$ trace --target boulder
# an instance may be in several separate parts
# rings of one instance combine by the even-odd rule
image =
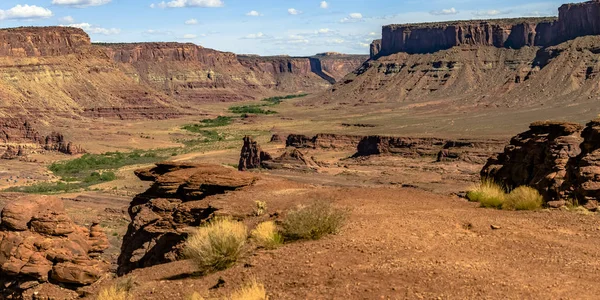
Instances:
[[[67,283],[76,286],[88,285],[93,283],[106,273],[109,265],[102,261],[91,258],[93,253],[101,253],[108,248],[108,238],[96,223],[90,229],[78,226],[66,215],[61,200],[55,197],[45,196],[26,196],[11,201],[4,207],[0,224],[0,284],[7,287],[11,286],[0,293],[0,298],[4,295],[20,293],[27,289],[35,287],[40,283],[55,282]]]
[[[185,163],[166,162],[157,164],[154,168],[135,171],[142,180],[153,180],[154,184],[145,192],[135,197],[130,204],[129,211],[131,222],[124,237],[120,255],[118,261],[118,274],[124,274],[136,269],[174,261],[181,258],[182,248],[191,227],[197,226],[210,219],[218,208],[211,206],[208,200],[212,196],[220,195],[255,183],[256,177],[251,174],[216,165]]]

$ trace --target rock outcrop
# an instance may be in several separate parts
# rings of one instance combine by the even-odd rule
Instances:
[[[244,143],[241,152],[238,167],[238,171],[247,171],[245,170],[260,168],[262,162],[268,161],[272,159],[271,155],[266,152],[262,151],[258,143],[248,136],[243,139]]]
[[[4,119],[0,118],[0,143],[7,144],[7,149],[0,159],[14,159],[20,156],[26,155],[23,145],[27,145],[31,147],[36,147],[48,151],[54,151],[70,155],[75,155],[85,153],[85,150],[80,146],[66,140],[64,136],[56,131],[47,136],[43,136],[33,127],[31,123],[25,120],[16,118],[10,118]]]
[[[376,59],[381,51],[382,40],[380,39],[376,39],[378,40],[374,40],[370,45],[370,59]]]
[[[536,122],[531,125],[530,130],[514,137],[502,153],[492,156],[481,172],[481,176],[491,178],[509,188],[525,185],[531,186],[537,189],[551,205],[558,203],[574,202],[583,205],[589,209],[596,210],[600,201],[600,120],[595,120],[588,123],[584,129],[580,124],[560,122]]]
[[[94,223],[90,228],[79,227],[65,213],[62,201],[58,198],[47,196],[26,196],[10,202],[3,208],[1,217],[0,230],[0,284],[5,288],[4,292],[20,292],[25,289],[47,282],[77,287],[94,283],[108,270],[108,264],[96,258],[109,246],[107,237],[99,225]]]
[[[573,172],[574,162],[580,153],[580,145],[583,140],[581,134],[583,126],[572,123],[550,122],[538,122],[532,124],[529,131],[520,134],[511,139],[510,143],[501,154],[491,157],[482,171],[482,176],[492,178],[496,181],[501,183],[510,189],[525,185],[537,188],[547,200],[554,200],[574,198]]]
[[[313,159],[308,157],[297,149],[293,148],[287,150],[280,156],[271,160],[265,161],[262,163],[262,167],[269,169],[285,169],[299,171],[312,171],[317,170],[319,166]]]
[[[312,137],[296,134],[291,134],[287,136],[286,147],[302,148],[325,149],[331,149],[344,150],[355,149],[364,136],[332,134],[318,134]]]
[[[559,9],[559,18],[527,18],[465,21],[395,25],[384,26],[382,31],[381,54],[388,55],[399,52],[414,53],[431,53],[461,45],[488,46],[517,49],[528,46],[539,46],[544,47],[556,45],[569,40],[584,36],[600,34],[600,22],[596,21],[600,18],[600,2],[594,0],[581,3],[562,5]]]
[[[154,168],[139,170],[135,174],[142,180],[155,182],[145,193],[136,196],[130,204],[129,211],[132,220],[124,237],[120,256],[118,260],[119,266],[118,272],[122,274],[127,273],[134,269],[174,261],[180,258],[183,244],[192,227],[198,226],[211,218],[217,209],[211,206],[209,201],[210,197],[239,189],[252,184],[256,179],[253,175],[217,165],[167,162],[157,164]]]

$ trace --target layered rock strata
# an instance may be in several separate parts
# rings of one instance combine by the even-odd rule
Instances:
[[[393,25],[384,26],[382,30],[381,54],[388,55],[399,52],[414,53],[430,53],[462,45],[487,46],[516,49],[528,46],[538,46],[545,47],[559,44],[568,40],[583,36],[600,34],[600,22],[596,21],[600,18],[600,2],[595,0],[579,3],[562,5],[559,9],[559,18],[532,18],[485,20],[464,21],[433,23]]]
[[[209,220],[218,209],[210,205],[209,197],[240,189],[251,184],[257,179],[253,175],[217,165],[167,162],[157,164],[155,167],[136,171],[136,175],[142,180],[155,182],[146,192],[136,196],[130,204],[129,211],[132,220],[124,237],[121,252],[118,261],[120,274],[127,273],[134,269],[174,261],[181,258],[182,249],[185,239],[193,228]]]
[[[561,122],[538,122],[531,125],[530,130],[514,137],[502,153],[492,156],[481,172],[481,176],[491,178],[509,188],[513,188],[524,185],[533,187],[540,191],[547,201],[566,201],[579,203],[593,210],[597,209],[600,198],[600,120],[595,120],[590,122],[584,127],[578,124]]]

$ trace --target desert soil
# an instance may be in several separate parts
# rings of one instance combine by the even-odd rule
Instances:
[[[341,233],[318,241],[291,243],[271,251],[250,249],[247,255],[232,269],[202,277],[195,276],[195,269],[191,261],[182,261],[135,271],[130,274],[135,283],[132,292],[136,299],[183,299],[196,291],[206,298],[223,297],[253,278],[264,283],[271,299],[596,299],[600,290],[596,284],[600,279],[600,250],[597,246],[600,230],[597,215],[570,211],[509,212],[481,208],[460,198],[444,196],[414,189],[387,187],[333,187],[303,186],[293,183],[282,183],[278,185],[269,185],[270,189],[231,193],[227,200],[233,201],[239,197],[262,198],[276,209],[320,198],[334,199],[335,206],[350,209],[350,216]],[[102,285],[112,284],[113,280],[107,279]],[[222,279],[224,284],[216,285]]]

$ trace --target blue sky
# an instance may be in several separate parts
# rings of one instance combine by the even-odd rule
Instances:
[[[387,24],[471,19],[502,18],[524,16],[554,16],[563,1],[485,0],[262,0],[53,0],[1,0],[0,5],[0,27],[68,25],[84,28],[96,42],[129,42],[164,41],[191,42],[202,46],[230,52],[266,55],[286,54],[298,56],[330,51],[367,54],[370,41],[380,37],[382,25]]]

